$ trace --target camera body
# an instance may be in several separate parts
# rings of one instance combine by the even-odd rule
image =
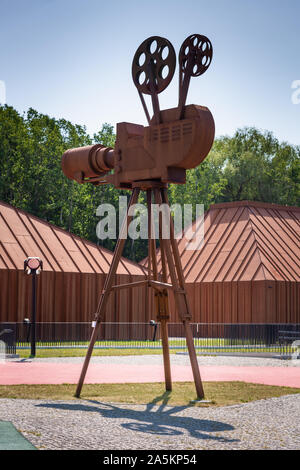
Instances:
[[[185,39],[179,51],[179,98],[177,107],[160,111],[158,96],[169,84],[174,74],[176,63],[176,55],[173,46],[167,39],[157,36],[153,36],[145,40],[136,51],[132,64],[132,77],[140,98],[148,122],[148,126],[124,122],[117,124],[116,144],[114,149],[99,144],[67,150],[62,157],[62,170],[67,177],[80,183],[105,184],[112,184],[117,188],[131,188],[138,183],[149,180],[165,183],[185,184],[186,180],[186,170],[196,167],[205,159],[213,144],[215,131],[214,119],[208,108],[192,104],[185,105],[191,77],[197,77],[205,73],[211,63],[213,52],[212,44],[206,36],[194,34]],[[151,119],[143,94],[151,95],[153,114]]]
[[[184,184],[186,180],[186,170],[197,166],[205,159],[211,148],[214,140],[215,128],[213,117],[208,108],[195,105],[189,105],[185,107],[183,119],[178,119],[178,108],[167,109],[160,112],[161,124],[155,124],[152,119],[149,126],[144,126],[125,122],[117,124],[117,135],[115,149],[105,147],[100,144],[69,150],[62,156],[62,169],[67,177],[81,183],[91,182],[96,185],[106,183],[112,184],[117,188],[132,188],[133,182],[147,180],[155,180],[170,183]]]

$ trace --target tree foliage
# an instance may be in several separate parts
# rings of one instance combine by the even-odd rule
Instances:
[[[288,205],[300,206],[300,147],[290,145],[285,142],[280,143],[271,132],[258,130],[252,127],[237,130],[233,137],[221,137],[216,139],[209,155],[200,166],[187,172],[187,187],[174,186],[170,188],[172,202],[179,201],[204,203],[206,210],[212,203],[226,202],[242,200],[251,200]]]
[[[116,241],[107,239],[100,243],[96,236],[96,227],[98,220],[95,209],[103,202],[110,203],[118,210],[118,199],[120,194],[128,196],[128,191],[119,191],[110,186],[80,185],[67,179],[61,171],[61,157],[66,149],[97,143],[113,147],[115,140],[113,127],[105,122],[100,130],[91,137],[84,126],[75,125],[63,119],[55,119],[31,109],[22,116],[12,107],[3,105],[0,109],[0,199],[87,239],[113,249]],[[213,203],[248,199],[290,205],[300,205],[300,147],[279,141],[269,132],[250,127],[237,130],[233,137],[221,137],[216,140],[209,155],[200,166],[187,172],[187,185],[170,185],[169,190],[170,203],[186,203],[190,204],[203,203],[206,209]],[[143,240],[130,241],[126,243],[124,255],[137,261],[146,255],[147,243]]]

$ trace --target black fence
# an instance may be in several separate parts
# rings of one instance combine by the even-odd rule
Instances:
[[[193,323],[191,324],[196,350],[203,353],[234,352],[239,353],[248,352],[275,353],[285,355],[295,353],[295,341],[300,340],[300,324],[215,324]],[[161,348],[160,324],[150,323],[101,323],[95,348],[134,349],[157,349]],[[91,323],[36,323],[36,348],[87,348],[93,327]],[[7,330],[0,338],[5,342],[7,353],[15,353],[17,349],[30,349],[30,324],[20,323],[0,323],[0,331]],[[168,323],[170,349],[186,350],[183,324],[179,323]]]

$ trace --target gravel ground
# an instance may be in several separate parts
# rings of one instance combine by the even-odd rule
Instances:
[[[10,421],[39,449],[67,449],[122,450],[132,449],[159,450],[233,449],[299,449],[300,437],[300,395],[290,395],[283,397],[257,401],[246,404],[216,408],[199,408],[140,405],[113,404],[82,400],[62,401],[7,399],[0,399],[0,419]]]
[[[210,365],[219,366],[223,365],[234,366],[253,366],[286,367],[297,366],[296,361],[285,360],[278,358],[255,357],[223,356],[198,356],[198,361],[200,365]],[[157,355],[147,355],[125,356],[92,356],[91,363],[108,364],[123,364],[146,365],[159,365],[163,363],[162,354]],[[27,362],[35,361],[33,362],[56,363],[83,363],[85,357],[66,357],[64,358],[46,358],[24,359],[11,359],[8,361]],[[171,354],[170,356],[172,365],[189,365],[189,356],[186,354]]]

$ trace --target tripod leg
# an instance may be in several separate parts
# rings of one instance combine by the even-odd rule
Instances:
[[[172,390],[171,368],[170,361],[170,357],[168,335],[168,327],[169,313],[168,294],[166,290],[162,292],[162,296],[163,306],[165,313],[161,318],[161,331],[163,350],[164,365],[165,371],[166,390],[168,391]],[[162,280],[167,283],[167,273],[166,269],[164,248],[161,244],[162,275]],[[160,212],[159,219],[159,233],[160,245],[162,238],[162,215]]]
[[[151,280],[152,276],[152,263],[151,256],[152,258],[151,243],[150,233],[151,221],[151,210],[149,210],[149,206],[151,206],[151,188],[149,191],[149,188],[146,192],[147,199],[148,217],[148,258],[147,269],[148,281]],[[149,319],[151,314],[150,301],[150,289],[146,287],[145,298],[145,310],[146,318]]]
[[[194,345],[190,322],[191,314],[186,293],[184,277],[177,243],[175,239],[173,222],[171,214],[169,218],[170,224],[170,240],[161,240],[165,251],[170,274],[171,282],[174,287],[174,296],[179,315],[183,323],[185,331],[187,345],[195,384],[197,395],[200,399],[204,397],[204,392]],[[162,188],[160,191],[156,191],[156,199],[159,204],[164,203],[168,205],[167,190]]]
[[[165,373],[165,385],[166,391],[171,391],[172,389],[171,367],[170,362],[170,357],[168,337],[168,319],[160,317],[161,330],[161,334],[163,350],[164,371]],[[168,301],[167,292],[162,292],[162,293],[157,294],[161,296],[159,300],[163,303],[163,308],[165,309],[164,316],[168,311]],[[157,314],[161,316],[161,313]]]
[[[163,356],[165,380],[165,385],[166,391],[172,391],[172,385],[170,359],[168,336],[168,328],[167,324],[169,316],[168,309],[168,301],[167,292],[155,292],[156,317],[157,321],[160,321],[161,329],[161,335],[163,352]],[[153,280],[158,280],[158,274],[156,252],[153,223],[151,200],[152,191],[148,189],[147,194],[148,218],[148,248],[149,266],[152,259]],[[159,231],[161,234],[161,219]],[[166,276],[164,276],[164,282],[166,282]]]
[[[151,197],[152,193],[151,189],[147,189],[146,193],[147,197],[147,201],[148,219],[148,279],[149,281],[152,277],[152,268],[154,268],[154,264],[152,267],[152,259],[153,255],[152,244],[152,216],[151,201]]]
[[[133,216],[129,216],[129,208],[138,201],[139,189],[135,188],[132,193],[127,211],[127,215],[123,222],[113,257],[109,272],[106,278],[103,291],[101,295],[97,310],[95,316],[96,324],[93,330],[85,359],[75,394],[76,397],[80,397],[81,390],[84,382],[85,377],[99,329],[100,323],[104,318],[106,306],[117,269],[128,233],[128,225],[132,217]]]

